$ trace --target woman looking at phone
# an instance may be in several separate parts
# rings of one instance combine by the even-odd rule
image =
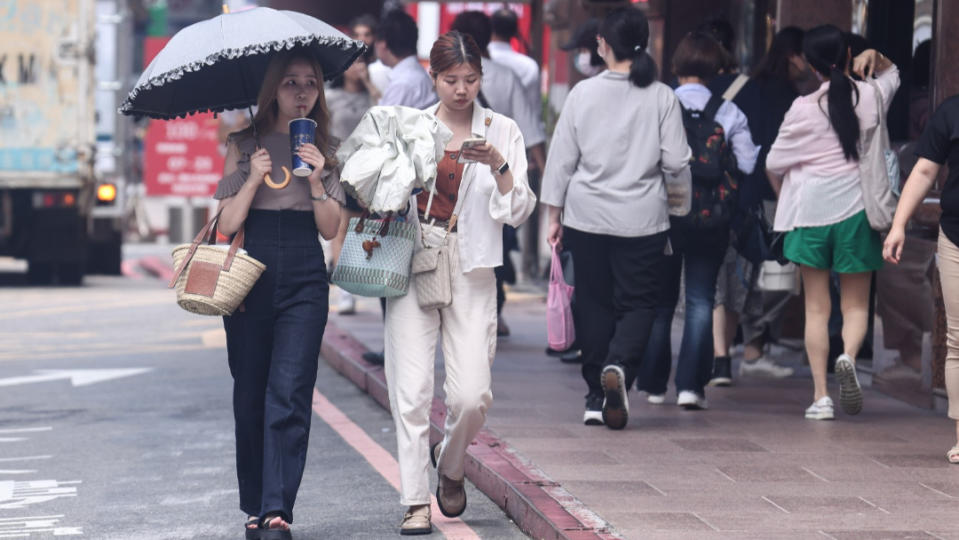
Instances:
[[[430,500],[428,468],[430,462],[437,466],[438,484],[436,495],[442,513],[452,518],[465,511],[464,464],[466,449],[483,424],[492,399],[490,367],[495,353],[497,318],[494,268],[502,263],[502,225],[520,226],[531,213],[537,200],[528,185],[525,145],[518,127],[512,120],[475,104],[482,75],[481,52],[472,38],[455,31],[439,37],[430,53],[430,72],[440,102],[426,109],[453,132],[439,165],[434,196],[427,215],[429,192],[421,193],[413,200],[409,219],[418,221],[417,250],[423,249],[422,241],[434,247],[445,241],[450,258],[452,301],[446,308],[421,309],[415,279],[411,279],[407,295],[387,300],[385,335],[385,368],[392,413],[396,425],[401,485],[401,504],[409,507],[400,526],[400,534],[425,534],[431,531]],[[434,361],[437,336],[442,338],[447,414],[443,441],[429,446],[429,419],[434,390]],[[463,148],[465,140],[480,138],[486,142]]]

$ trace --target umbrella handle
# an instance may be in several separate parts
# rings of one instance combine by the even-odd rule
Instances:
[[[283,181],[278,183],[274,182],[271,177],[269,173],[264,175],[264,180],[267,186],[273,189],[282,189],[286,187],[289,183],[291,179],[291,174],[288,168],[284,166],[281,166],[285,176]]]

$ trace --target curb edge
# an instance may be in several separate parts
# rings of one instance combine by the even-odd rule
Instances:
[[[508,515],[523,532],[536,539],[559,540],[613,540],[621,538],[608,529],[608,525],[583,506],[572,511],[552,495],[558,491],[565,492],[558,484],[548,479],[541,471],[517,458],[510,446],[491,431],[484,427],[469,447],[465,467],[468,479]],[[349,333],[329,320],[321,347],[321,356],[332,367],[369,395],[386,410],[390,410],[384,367],[370,364],[362,359],[362,353],[368,349]],[[440,440],[446,407],[440,398],[434,398],[431,413],[431,440]],[[588,522],[597,522],[601,527],[592,526]]]

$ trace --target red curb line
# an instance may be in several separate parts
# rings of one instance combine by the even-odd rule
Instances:
[[[138,262],[139,266],[145,271],[163,281],[168,282],[172,279],[174,272],[171,264],[173,260],[169,260],[156,256],[149,256],[141,258]]]
[[[614,540],[622,538],[610,532],[605,524],[577,501],[579,508],[569,509],[550,493],[561,491],[559,497],[573,501],[572,497],[535,467],[522,462],[506,442],[484,427],[469,448],[465,465],[466,475],[477,488],[489,497],[527,534],[536,539],[555,540]],[[328,364],[368,394],[384,408],[390,410],[385,374],[382,366],[372,365],[361,358],[368,349],[347,331],[343,330],[333,322],[328,322],[321,348],[321,354]],[[433,440],[439,440],[442,436],[445,407],[441,399],[434,397],[431,414],[431,434]]]

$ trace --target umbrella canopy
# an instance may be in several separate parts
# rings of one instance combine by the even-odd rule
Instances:
[[[247,107],[254,104],[271,57],[276,52],[303,46],[321,63],[324,79],[331,79],[344,71],[366,48],[362,42],[351,39],[328,24],[302,13],[260,7],[254,9],[221,15],[189,26],[176,33],[145,70],[119,110],[122,114],[164,119],[180,117],[199,112],[214,112]]]

